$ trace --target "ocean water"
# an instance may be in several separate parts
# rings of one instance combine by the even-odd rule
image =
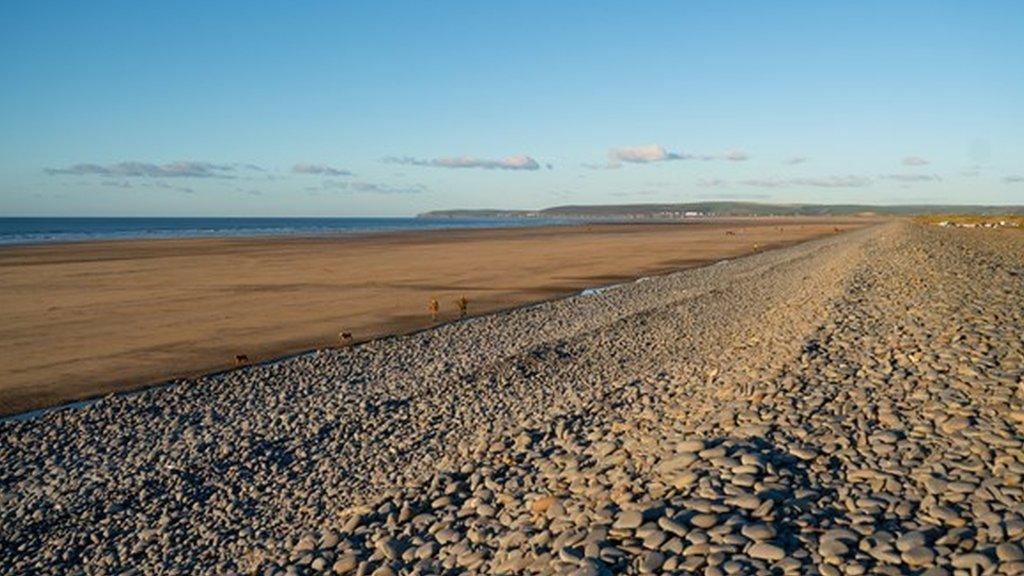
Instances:
[[[409,218],[116,218],[22,218],[0,217],[0,245],[125,239],[258,236],[269,235],[318,235],[386,231],[464,228],[488,228],[567,224],[564,220],[524,218],[507,219]]]

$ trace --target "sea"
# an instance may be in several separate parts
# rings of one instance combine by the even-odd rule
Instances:
[[[209,237],[227,237],[346,234],[387,231],[446,229],[467,228],[496,228],[570,224],[568,220],[536,218],[421,218],[409,217],[323,218],[223,217],[27,217],[0,217],[0,245],[107,240]]]

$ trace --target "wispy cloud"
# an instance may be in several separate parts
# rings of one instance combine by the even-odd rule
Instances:
[[[481,158],[469,156],[449,157],[443,157],[431,159],[422,159],[411,157],[387,157],[382,160],[387,163],[418,166],[448,168],[469,168],[534,171],[540,169],[540,164],[530,156],[524,155],[515,155],[498,160]],[[548,168],[552,168],[549,163]]]
[[[739,184],[750,186],[766,188],[805,187],[834,188],[848,188],[863,187],[871,185],[871,179],[859,176],[848,175],[846,176],[835,176],[811,178],[799,178],[779,179],[773,178],[740,180]]]
[[[351,171],[320,164],[313,164],[302,163],[292,166],[292,173],[313,175],[336,176],[349,176],[353,175]]]
[[[173,185],[165,182],[156,182],[155,186],[159,188],[180,192],[187,194],[194,194],[195,190],[189,187]]]
[[[721,179],[715,178],[710,179],[702,179],[698,180],[698,185],[704,187],[708,187],[712,188],[723,187],[728,186],[728,181]]]
[[[426,192],[427,188],[421,184],[414,184],[399,186],[393,186],[384,184],[368,182],[351,182],[326,180],[318,187],[307,187],[306,191],[319,191],[324,190],[341,191],[365,194],[393,195],[410,194],[417,194]]]
[[[772,198],[772,194],[762,193],[748,193],[726,192],[721,192],[719,193],[705,193],[700,195],[699,198],[721,200],[764,200]]]
[[[91,175],[107,177],[134,177],[167,178],[187,177],[196,178],[231,178],[235,168],[230,165],[191,161],[181,161],[164,164],[159,164],[139,162],[124,162],[107,165],[91,164],[85,163],[63,168],[47,168],[43,171],[50,175]]]
[[[939,176],[934,174],[889,174],[881,176],[884,179],[907,183],[920,182],[929,182],[940,181],[943,179]]]
[[[101,185],[108,187],[129,189],[133,187],[130,181],[124,180],[106,180],[101,182]]]
[[[618,169],[625,163],[632,164],[647,164],[660,162],[684,160],[700,160],[704,161],[721,160],[736,162],[747,161],[751,157],[744,151],[737,149],[729,150],[720,154],[698,154],[670,151],[664,147],[656,144],[619,148],[609,150],[607,163],[600,164],[583,164],[584,167],[592,169]]]
[[[788,165],[797,165],[805,163],[808,161],[808,158],[803,156],[794,156],[786,159],[784,163]]]
[[[906,166],[921,166],[931,164],[928,160],[918,156],[909,156],[902,159],[902,164]]]
[[[1010,175],[1003,178],[1003,182],[1008,184],[1013,183],[1020,183],[1024,182],[1024,176],[1018,175]]]
[[[612,192],[610,196],[617,197],[648,197],[655,196],[659,193],[654,190],[638,190],[636,191],[622,191]]]

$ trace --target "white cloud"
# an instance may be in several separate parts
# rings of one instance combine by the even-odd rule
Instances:
[[[1024,176],[1016,175],[1010,175],[1003,178],[1004,183],[1020,183],[1024,182]]]
[[[738,183],[749,186],[768,188],[803,187],[836,188],[848,188],[869,186],[871,182],[870,178],[849,175],[845,176],[835,176],[812,178],[800,178],[778,179],[774,178],[742,180]]]
[[[655,144],[613,149],[608,152],[608,161],[604,164],[583,164],[584,167],[594,169],[617,169],[624,163],[637,164],[646,164],[660,162],[682,160],[699,160],[703,161],[722,160],[736,162],[747,161],[750,157],[748,153],[738,149],[729,150],[720,154],[696,154],[670,151],[662,146]]]
[[[421,184],[413,184],[401,186],[393,186],[385,184],[366,182],[352,182],[327,180],[322,183],[320,187],[307,187],[306,191],[333,190],[340,190],[354,193],[388,195],[409,194],[419,194],[427,191],[427,188]]]
[[[173,177],[192,177],[199,178],[210,177],[231,178],[234,167],[230,165],[191,161],[183,161],[168,163],[160,165],[151,163],[129,161],[108,165],[89,164],[85,163],[63,168],[47,168],[43,171],[50,175],[94,175],[108,177],[150,177],[154,178]]]
[[[909,156],[902,159],[902,164],[906,166],[921,166],[930,164],[929,160],[916,156]]]
[[[352,176],[351,172],[347,170],[319,164],[309,164],[301,163],[293,166],[292,171],[294,173],[315,175],[336,176]]]
[[[942,181],[940,176],[932,174],[888,174],[881,177],[890,180],[908,183],[915,182],[925,182]]]
[[[410,157],[388,157],[383,160],[388,163],[408,165],[447,168],[479,168],[483,169],[520,170],[534,171],[540,169],[540,164],[530,156],[524,155],[513,155],[500,160],[479,158],[470,156],[450,157],[443,157],[431,159],[421,159]]]
[[[795,165],[802,164],[808,161],[808,158],[803,156],[795,156],[788,158],[785,162],[785,164],[790,165]]]
[[[652,144],[642,146],[614,149],[609,151],[609,159],[614,162],[643,163],[657,162],[671,160],[678,160],[683,159],[682,155],[668,151],[662,146]]]
[[[721,179],[713,178],[711,179],[702,179],[698,180],[698,185],[705,187],[723,187],[728,186],[728,181]]]
[[[171,190],[188,194],[194,194],[195,190],[189,187],[173,185],[162,181],[155,182],[156,187],[164,189]]]
[[[718,193],[706,193],[699,196],[699,198],[705,199],[726,200],[764,200],[772,198],[772,194],[762,193],[749,193],[727,192],[722,192]]]
[[[106,180],[101,182],[101,185],[108,187],[121,188],[133,188],[131,182],[124,180]]]

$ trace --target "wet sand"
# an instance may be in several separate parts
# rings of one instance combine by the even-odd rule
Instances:
[[[678,224],[610,224],[546,228],[407,232],[343,237],[150,240],[0,247],[0,414],[9,414],[228,368],[239,353],[256,363],[303,350],[338,345],[338,333],[351,332],[354,342],[422,329],[433,325],[427,307],[432,297],[440,301],[440,322],[458,318],[456,299],[465,296],[471,316],[562,296],[587,288],[696,266],[867,225],[869,221],[853,219],[751,219]]]

